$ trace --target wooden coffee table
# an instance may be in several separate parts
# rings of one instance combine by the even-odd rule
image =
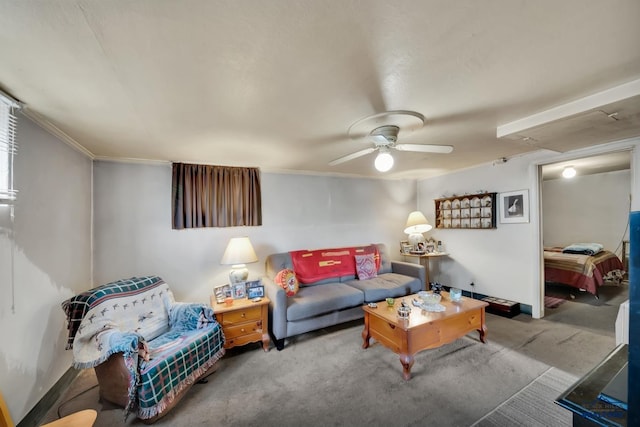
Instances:
[[[379,302],[375,309],[367,305],[363,306],[364,312],[363,349],[369,348],[369,338],[373,338],[399,355],[403,370],[403,376],[405,380],[409,380],[411,376],[410,372],[414,361],[414,355],[420,351],[439,347],[464,336],[474,330],[478,330],[480,341],[484,343],[487,330],[485,322],[485,312],[486,302],[464,297],[459,302],[451,302],[448,292],[442,292],[442,299],[440,303],[447,309],[442,312],[427,312],[411,304],[412,299],[418,299],[417,295],[411,295],[401,298],[396,298],[394,307],[389,307],[385,301]],[[412,308],[409,319],[402,319],[398,317],[397,310],[403,300]]]

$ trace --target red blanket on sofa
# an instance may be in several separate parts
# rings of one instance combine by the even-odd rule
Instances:
[[[373,246],[367,246],[363,247],[353,247],[322,249],[309,251],[309,250],[290,251],[296,277],[301,284],[307,284],[326,279],[356,274],[355,259],[355,255],[366,254],[373,253],[376,264],[376,269],[380,269],[380,257],[377,247]]]

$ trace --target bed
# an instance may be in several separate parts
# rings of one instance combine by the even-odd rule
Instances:
[[[590,255],[574,253],[563,253],[563,248],[555,247],[551,248],[544,248],[545,282],[559,283],[587,291],[597,297],[599,287],[603,285],[606,279],[612,279],[619,282],[624,274],[624,267],[621,261],[614,253],[607,250],[602,250],[594,255]]]

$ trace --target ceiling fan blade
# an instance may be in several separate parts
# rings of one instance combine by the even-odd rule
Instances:
[[[364,149],[345,156],[339,158],[334,160],[329,163],[330,166],[334,166],[343,163],[374,152],[377,149],[372,147],[370,148]]]
[[[400,151],[424,152],[429,153],[436,153],[447,154],[453,152],[453,146],[448,145],[412,144],[396,144],[395,148]]]

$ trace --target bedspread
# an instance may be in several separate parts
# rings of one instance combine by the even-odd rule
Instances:
[[[544,250],[545,281],[563,284],[584,290],[592,294],[597,296],[598,288],[604,283],[604,279],[610,272],[618,270],[623,272],[624,268],[619,258],[612,252],[604,250],[593,256],[587,255],[563,253],[555,250]]]

